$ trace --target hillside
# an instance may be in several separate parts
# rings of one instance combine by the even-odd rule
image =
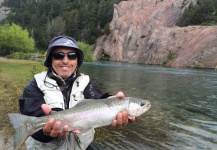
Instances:
[[[37,48],[42,49],[46,49],[49,41],[55,36],[61,35],[65,34],[73,37],[78,41],[84,42],[90,44],[95,44],[97,38],[101,35],[109,33],[109,22],[111,22],[113,13],[113,5],[118,3],[122,0],[75,0],[71,1],[67,0],[48,0],[44,1],[32,0],[21,0],[17,1],[13,0],[5,0],[2,5],[11,9],[10,15],[4,20],[0,23],[14,23],[28,30],[31,35],[35,40]]]
[[[156,65],[163,65],[175,67],[211,68],[217,68],[217,26],[202,26],[198,25],[196,26],[178,27],[176,24],[185,8],[197,2],[196,1],[188,0],[145,0],[147,1],[139,0],[131,0],[127,1],[123,1],[113,7],[115,7],[113,19],[110,25],[111,34],[102,36],[98,40],[94,55],[96,61],[103,56],[109,56],[111,61],[119,61],[123,62]]]

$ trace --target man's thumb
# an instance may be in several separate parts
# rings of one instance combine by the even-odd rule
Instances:
[[[51,111],[51,108],[46,104],[42,104],[41,107],[45,114],[46,115],[50,115]]]

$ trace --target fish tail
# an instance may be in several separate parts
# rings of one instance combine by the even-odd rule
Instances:
[[[25,124],[28,120],[30,120],[31,117],[19,114],[8,114],[9,118],[10,121],[14,128],[16,132],[15,131],[14,146],[15,150],[18,150],[28,137],[29,135],[27,127]]]

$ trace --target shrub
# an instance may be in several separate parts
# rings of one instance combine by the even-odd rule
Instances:
[[[93,56],[94,46],[93,45],[89,45],[83,42],[78,42],[78,46],[82,51],[83,49],[84,55],[84,61],[88,62],[92,62],[93,60]]]

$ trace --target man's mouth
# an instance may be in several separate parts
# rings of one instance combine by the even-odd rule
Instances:
[[[60,68],[64,70],[67,70],[71,67],[67,66],[60,66]]]

